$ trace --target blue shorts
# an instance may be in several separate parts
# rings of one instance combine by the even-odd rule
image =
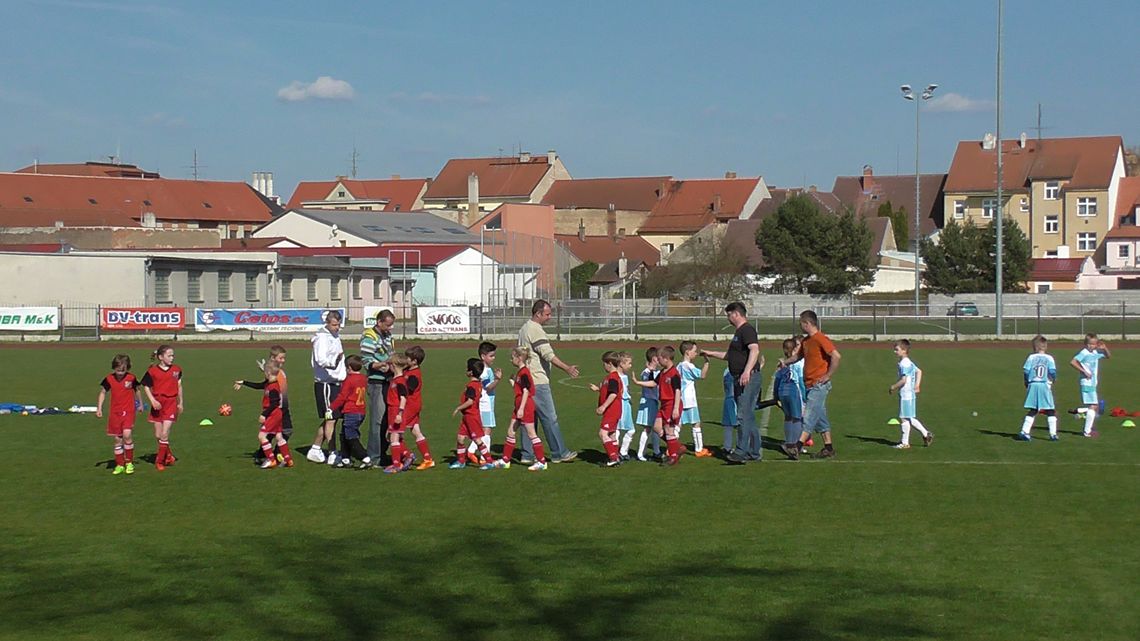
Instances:
[[[899,419],[910,419],[916,417],[916,399],[900,399]]]
[[[1089,387],[1081,386],[1080,390],[1081,392],[1081,402],[1085,405],[1099,405],[1099,400],[1096,387]]]
[[[361,414],[343,414],[342,433],[345,439],[358,439],[361,437],[360,426],[364,423],[365,415]]]
[[[1051,387],[1044,383],[1035,383],[1030,384],[1027,389],[1027,393],[1024,405],[1024,409],[1035,410],[1055,410],[1055,405]]]
[[[652,427],[657,417],[659,406],[659,399],[647,399],[643,397],[640,401],[638,411],[636,418],[636,425],[646,427]]]
[[[624,399],[622,401],[622,413],[618,425],[618,429],[624,431],[632,431],[635,429],[630,402]]]
[[[682,424],[696,424],[700,423],[700,417],[699,408],[695,407],[691,408],[683,409],[679,423]]]
[[[482,422],[484,428],[489,429],[496,427],[495,414],[493,410],[489,412],[481,411],[480,413]]]
[[[804,423],[803,430],[824,433],[831,430],[826,408],[826,400],[832,386],[831,381],[807,388],[803,417]]]

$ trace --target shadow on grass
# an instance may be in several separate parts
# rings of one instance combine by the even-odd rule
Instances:
[[[845,438],[858,440],[862,442],[876,444],[893,447],[898,441],[896,441],[880,437],[871,437],[859,435],[855,435],[847,434]]]
[[[1008,433],[1010,432],[1001,432],[985,429],[977,430],[980,434],[1004,438],[1008,440],[1018,441],[1017,436],[1018,432]]]
[[[7,633],[16,638],[37,638],[46,630],[59,637],[86,637],[94,630],[111,630],[126,638],[169,639],[235,638],[252,639],[498,639],[502,638],[576,640],[641,638],[661,639],[693,626],[694,596],[700,595],[701,635],[707,638],[849,639],[964,638],[978,632],[968,626],[967,604],[978,595],[900,575],[767,560],[761,568],[755,556],[737,563],[718,553],[693,561],[659,550],[653,561],[622,554],[620,545],[548,529],[469,527],[456,532],[398,533],[381,543],[292,531],[279,536],[212,537],[205,525],[201,532],[188,532],[185,539],[154,545],[128,563],[96,554],[81,562],[42,550],[31,560],[25,552],[38,544],[29,537],[4,537],[0,546],[9,562],[0,572],[8,596],[0,607]],[[937,619],[898,616],[900,605],[919,606],[948,615]],[[808,609],[789,604],[812,603]]]

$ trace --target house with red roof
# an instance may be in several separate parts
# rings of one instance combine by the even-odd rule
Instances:
[[[644,223],[637,233],[660,251],[663,261],[673,251],[695,234],[710,224],[724,225],[731,220],[749,218],[763,200],[770,198],[770,192],[762,177],[748,178],[737,178],[731,175],[723,179],[673,180],[666,184]]]
[[[1105,245],[1104,270],[1106,274],[1118,274],[1122,280],[1127,278],[1131,283],[1121,283],[1121,288],[1140,288],[1129,286],[1135,283],[1140,285],[1140,226],[1136,225],[1140,217],[1140,176],[1131,176],[1120,179],[1115,215],[1116,223],[1106,236]]]
[[[463,223],[469,225],[480,215],[492,211],[504,203],[540,203],[555,181],[572,178],[556,152],[552,150],[543,155],[534,155],[524,151],[515,156],[455,159],[449,160],[427,188],[423,196],[424,209],[446,209],[464,211]]]
[[[871,165],[864,165],[861,176],[838,176],[830,193],[841,206],[848,208],[861,218],[870,220],[878,217],[879,208],[888,204],[892,209],[905,211],[908,224],[908,236],[913,244],[913,237],[916,183],[914,175],[875,175]],[[919,210],[920,231],[923,238],[928,237],[940,230],[944,220],[944,197],[943,190],[948,174],[919,174]],[[900,249],[910,251],[914,247],[905,247]]]
[[[670,176],[651,176],[647,177],[602,178],[564,180],[555,181],[542,200],[543,204],[554,206],[555,233],[560,235],[617,237],[637,234],[672,181]]]
[[[1003,203],[997,203],[996,158],[997,146],[991,135],[980,141],[961,141],[957,147],[944,188],[944,211],[946,219],[961,223],[971,221],[979,225],[990,224],[999,208],[1005,217],[1013,219],[1028,237],[1034,258],[1094,256],[1116,223],[1120,181],[1125,175],[1123,142],[1120,136],[1027,139],[1023,134],[1019,139],[1002,141],[1003,165],[1002,179]]]
[[[385,180],[360,180],[339,176],[334,181],[304,181],[299,183],[287,203],[287,208],[325,209],[355,211],[380,211],[391,212],[410,211],[423,209],[423,197],[429,183],[427,178],[403,179],[398,176]]]
[[[1055,291],[1106,289],[1116,289],[1116,278],[1106,278],[1100,274],[1092,257],[1081,258],[1039,258],[1031,259],[1027,284],[1030,292],[1040,294]]]

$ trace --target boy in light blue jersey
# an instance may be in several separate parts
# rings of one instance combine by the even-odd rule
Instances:
[[[501,369],[492,368],[496,357],[497,346],[493,343],[484,341],[478,347],[478,355],[484,366],[482,373],[479,380],[484,391],[479,400],[479,409],[484,431],[482,442],[487,451],[490,452],[492,431],[496,424],[494,404],[495,400],[495,391],[503,375]],[[479,452],[477,443],[472,441],[468,449],[469,455]]]
[[[659,410],[659,398],[656,382],[660,369],[660,365],[656,347],[649,347],[646,352],[646,365],[635,384],[643,388],[635,421],[636,426],[642,428],[637,454],[637,460],[646,462],[645,451],[647,442],[651,442],[654,456],[660,458],[660,440],[653,428]]]
[[[1081,396],[1081,403],[1085,406],[1069,411],[1079,417],[1083,414],[1085,420],[1083,432],[1084,437],[1092,439],[1099,434],[1093,429],[1098,412],[1100,401],[1098,397],[1097,387],[1099,382],[1099,360],[1112,357],[1106,345],[1093,332],[1086,335],[1085,346],[1071,361],[1070,365],[1080,373],[1079,385]]]
[[[707,356],[705,356],[703,366],[699,369],[692,360],[698,355],[698,348],[695,342],[689,341],[682,341],[680,345],[682,360],[677,367],[681,377],[681,384],[682,412],[678,426],[678,439],[682,427],[687,424],[691,426],[694,445],[693,455],[700,458],[713,457],[712,453],[704,447],[703,435],[696,391],[696,381],[707,377],[710,364]]]
[[[622,461],[630,460],[629,451],[635,431],[634,417],[632,412],[629,374],[632,367],[632,357],[628,352],[620,351],[616,354],[619,360],[618,372],[622,387],[622,394],[620,398],[622,411],[618,424],[618,430],[621,434],[619,456]]]
[[[900,406],[899,415],[901,434],[900,442],[893,447],[897,449],[909,449],[909,438],[912,425],[922,436],[924,446],[928,447],[933,439],[933,434],[918,420],[916,412],[917,396],[921,389],[922,371],[909,357],[910,349],[910,342],[906,339],[901,339],[894,344],[893,351],[899,360],[897,369],[898,377],[897,381],[889,387],[888,394],[899,391]]]
[[[777,405],[784,415],[785,438],[781,449],[785,455],[794,460],[798,459],[798,450],[796,446],[803,432],[803,410],[806,391],[803,380],[803,361],[799,352],[800,343],[797,337],[784,339],[782,346],[784,357],[778,362],[777,369],[773,375],[773,393],[775,398],[761,403],[767,405]]]
[[[1030,432],[1037,414],[1044,413],[1047,417],[1047,422],[1051,441],[1058,441],[1057,422],[1052,386],[1057,374],[1055,362],[1052,356],[1047,353],[1047,340],[1038,334],[1032,341],[1034,352],[1029,355],[1023,366],[1023,377],[1027,392],[1024,406],[1027,411],[1020,433],[1015,437],[1019,440],[1031,441]]]

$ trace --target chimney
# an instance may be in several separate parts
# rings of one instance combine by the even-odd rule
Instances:
[[[738,174],[734,171],[726,171],[724,175],[725,179],[736,179]]]
[[[623,251],[619,258],[617,267],[618,275],[619,280],[623,280],[627,277],[628,267],[628,261]]]
[[[586,229],[584,225],[584,219],[580,219],[577,236],[580,242],[585,242],[586,233]]]
[[[983,136],[982,143],[982,149],[986,151],[991,151],[995,149],[996,145],[996,136],[992,133],[987,133]]]
[[[809,193],[815,193],[819,190],[818,189],[816,185],[812,184],[813,185],[809,185],[808,190]]]
[[[714,215],[719,215],[721,211],[722,207],[722,198],[720,194],[715,194],[713,201],[711,204],[711,210]]]
[[[548,165],[553,166],[558,157],[555,150],[552,149],[547,151],[547,161]]]
[[[531,160],[531,156],[530,152],[526,151],[520,151],[519,156],[519,163],[529,163]]]
[[[607,208],[606,219],[606,234],[612,239],[616,238],[617,223],[615,206],[613,203],[609,203]]]
[[[1024,149],[1026,147],[1027,139],[1027,134],[1024,132],[1022,132],[1019,137],[1018,141],[1020,149]]]
[[[659,200],[664,199],[666,195],[667,181],[661,181],[658,189],[657,190],[657,196]]]
[[[862,181],[862,189],[863,193],[870,193],[875,185],[873,174],[873,167],[868,164],[863,166],[861,183]]]
[[[267,197],[271,199],[275,197],[274,191],[273,178],[273,172],[264,172],[264,176],[266,192],[263,194]]]
[[[474,223],[479,212],[479,180],[478,176],[475,172],[471,172],[468,177],[468,201],[467,222],[465,226]]]
[[[399,174],[392,174],[391,176],[391,180],[399,180],[401,179],[401,175]]]

